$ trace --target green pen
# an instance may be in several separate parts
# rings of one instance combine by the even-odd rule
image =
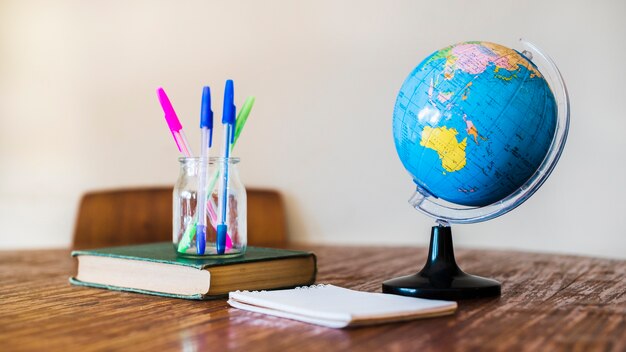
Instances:
[[[231,150],[232,150],[240,135],[247,120],[255,101],[255,97],[251,96],[246,99],[236,119],[235,133],[234,138],[233,144],[231,146]]]

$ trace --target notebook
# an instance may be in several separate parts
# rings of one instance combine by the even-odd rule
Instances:
[[[387,294],[357,291],[330,285],[315,285],[293,289],[268,291],[238,291],[229,293],[228,303],[234,308],[301,321],[333,328],[339,328],[368,325],[440,316],[453,314],[457,307],[456,302],[416,298]]]

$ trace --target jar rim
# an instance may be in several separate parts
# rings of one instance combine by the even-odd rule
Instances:
[[[213,164],[223,162],[226,160],[228,160],[230,164],[236,164],[240,162],[240,158],[238,157],[231,157],[227,158],[221,157],[209,157],[208,163]],[[179,157],[178,160],[181,164],[193,163],[197,163],[199,162],[201,158],[199,157]]]

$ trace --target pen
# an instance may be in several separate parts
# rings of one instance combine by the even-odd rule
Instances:
[[[220,202],[220,214],[219,223],[217,227],[216,250],[218,254],[224,254],[225,250],[227,228],[226,217],[228,202],[228,189],[229,167],[230,147],[234,140],[235,109],[234,100],[234,89],[232,80],[227,80],[225,85],[224,100],[222,122],[224,126],[224,139],[222,175],[220,179],[220,186],[219,191],[221,195]]]
[[[157,88],[157,94],[161,105],[164,112],[166,121],[175,141],[180,152],[186,157],[192,157],[192,153],[190,149],[182,129],[182,126],[178,118],[168,97],[162,87]]]
[[[251,110],[253,106],[255,101],[255,97],[249,96],[245,101],[241,109],[237,115],[236,122],[235,133],[233,142],[231,146],[231,152],[234,147],[244,127]]]
[[[206,85],[203,89],[202,98],[200,122],[201,134],[201,142],[200,161],[198,177],[197,206],[196,212],[197,216],[196,235],[197,255],[203,255],[205,251],[206,241],[206,216],[207,194],[206,184],[207,178],[207,167],[209,155],[209,149],[212,144],[213,118],[213,114],[211,107],[210,88]]]

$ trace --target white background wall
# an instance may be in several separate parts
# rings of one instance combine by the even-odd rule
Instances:
[[[172,184],[177,176],[177,151],[166,127],[154,90],[162,84],[174,102],[193,146],[198,150],[198,119],[202,84],[212,84],[216,110],[221,117],[221,93],[225,78],[234,78],[238,107],[249,94],[258,99],[236,152],[242,159],[242,178],[248,186],[280,188],[288,203],[290,237],[300,242],[366,245],[425,245],[433,221],[413,210],[406,202],[413,186],[396,155],[391,134],[391,118],[396,94],[407,74],[429,53],[452,43],[468,40],[486,40],[508,45],[521,36],[539,45],[556,60],[569,86],[572,101],[571,130],[565,152],[553,175],[535,196],[512,213],[487,223],[454,227],[457,246],[560,252],[626,258],[626,162],[626,114],[624,109],[626,73],[626,2],[620,1],[230,1],[0,1],[0,248],[57,247],[69,245],[79,197],[86,190],[141,185]]]

